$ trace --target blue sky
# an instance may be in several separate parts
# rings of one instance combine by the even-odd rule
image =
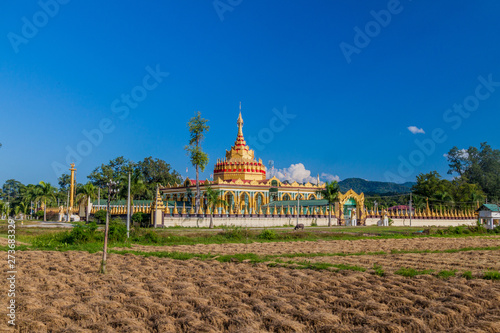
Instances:
[[[202,177],[210,177],[215,160],[223,157],[236,138],[238,105],[242,101],[245,138],[249,144],[254,137],[256,156],[267,164],[270,159],[282,173],[298,170],[297,177],[323,175],[322,179],[358,177],[373,180],[412,181],[418,173],[436,170],[444,175],[448,169],[444,154],[455,145],[462,149],[485,141],[500,149],[500,83],[500,43],[500,3],[496,1],[301,1],[222,0],[197,2],[179,1],[114,1],[110,2],[41,0],[2,3],[0,14],[0,143],[0,184],[11,177],[28,184],[45,180],[56,184],[62,168],[67,168],[68,150],[79,151],[77,180],[82,183],[95,167],[121,155],[136,161],[148,156],[164,159],[184,176],[194,177],[194,172],[183,149],[188,140],[186,123],[199,109],[211,126],[203,146],[210,156],[210,163]],[[470,111],[453,112],[453,104],[465,104]],[[132,94],[138,99],[127,104],[121,99]],[[92,133],[93,143],[83,134]],[[284,109],[289,116],[282,121]]]

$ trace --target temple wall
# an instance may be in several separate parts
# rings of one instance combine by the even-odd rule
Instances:
[[[412,219],[411,226],[421,227],[430,226],[439,226],[443,227],[465,225],[476,225],[477,219]],[[393,222],[394,222],[392,226],[410,226],[410,222],[409,219],[392,218]],[[369,218],[365,221],[367,226],[374,225],[379,225],[381,220],[378,218]]]
[[[294,226],[296,223],[296,218],[292,217],[213,217],[213,222],[215,227],[224,226],[253,227],[273,227]],[[412,219],[412,226],[422,227],[427,226],[441,226],[445,227],[463,225],[475,225],[477,220],[473,219]],[[181,226],[184,227],[209,227],[210,218],[182,217],[169,217],[165,216],[163,220],[165,227]],[[300,217],[299,222],[309,227],[314,221],[319,226],[328,226],[328,218]],[[393,226],[409,226],[409,220],[395,218]],[[365,221],[367,226],[379,224],[380,219],[374,218],[369,218]],[[332,226],[337,226],[337,218],[332,218]]]

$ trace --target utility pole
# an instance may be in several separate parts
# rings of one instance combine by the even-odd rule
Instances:
[[[129,170],[128,177],[128,188],[127,207],[127,221],[126,219],[127,227],[127,238],[129,238],[130,230],[130,225],[131,213],[130,215],[131,206],[130,208],[131,202],[130,192],[131,190],[131,173]]]
[[[299,192],[300,194],[300,189],[298,189],[297,196],[297,221],[296,223],[298,226],[299,222],[300,206],[299,201],[300,203],[300,197]]]
[[[102,274],[106,274],[106,270],[107,250],[108,239],[109,229],[110,211],[110,207],[111,195],[116,191],[112,188],[117,185],[117,182],[110,180],[107,185],[108,185],[107,211],[106,217],[105,232],[104,244],[103,251],[103,258],[101,264],[101,272]]]
[[[101,198],[100,193],[100,187],[98,187],[98,204],[97,202],[98,209],[96,210],[100,210],[100,196]]]
[[[67,193],[67,217],[66,222],[70,222],[70,214],[69,199],[70,195],[69,192],[70,194],[69,190],[70,191],[68,188]]]
[[[410,213],[409,217],[410,216],[409,220],[410,226],[411,228],[412,222],[412,192],[410,192],[410,200],[409,205],[410,209]]]

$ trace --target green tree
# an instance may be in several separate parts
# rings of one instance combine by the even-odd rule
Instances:
[[[46,213],[47,203],[51,203],[55,199],[55,195],[56,189],[49,183],[43,182],[45,181],[40,181],[39,185],[39,191],[38,193],[37,200],[40,200],[44,202],[44,222],[46,222]]]
[[[211,210],[210,211],[210,223],[209,228],[213,228],[213,215],[215,210],[218,205],[222,205],[225,207],[228,205],[226,201],[222,199],[222,192],[221,190],[213,189],[209,184],[206,188],[206,193],[207,203]]]
[[[31,203],[34,202],[38,201],[37,197],[38,198],[41,192],[40,187],[36,185],[32,184],[28,184],[25,189],[23,193],[23,202],[30,205],[31,208]]]
[[[185,149],[190,157],[191,164],[196,168],[196,188],[195,211],[196,213],[198,211],[200,203],[199,171],[200,170],[203,172],[209,160],[208,158],[208,154],[204,152],[201,147],[201,144],[204,138],[206,132],[208,132],[209,128],[207,124],[208,120],[201,117],[201,112],[198,111],[194,118],[193,116],[187,124],[190,134],[189,145],[185,146]]]
[[[21,210],[23,213],[23,219],[26,219],[27,217],[27,212],[30,207],[30,206],[27,202],[23,201],[22,201],[19,206]]]
[[[95,186],[102,188],[106,188],[109,181],[113,179],[121,179],[131,171],[132,171],[136,164],[126,159],[122,156],[112,159],[108,164],[101,164],[101,166],[94,169],[87,177]]]
[[[321,195],[321,197],[325,200],[327,200],[329,206],[328,221],[328,225],[330,228],[331,224],[331,218],[332,206],[338,199],[338,197],[340,189],[337,181],[328,182],[328,180],[324,185],[324,189],[317,191],[317,194]]]
[[[131,203],[133,206],[133,199],[151,199],[153,195],[153,192],[149,190],[147,185],[144,180],[142,173],[138,169],[134,169],[131,173],[131,187],[130,191],[131,195]],[[119,180],[120,185],[119,197],[122,199],[127,199],[128,193],[128,174],[122,176]]]
[[[59,191],[66,192],[68,189],[70,185],[71,179],[70,174],[65,174],[67,173],[63,174],[58,178]]]
[[[500,200],[500,150],[492,148],[487,142],[482,142],[478,148],[472,146],[467,149],[459,149],[455,146],[448,152],[447,157],[449,165],[449,174],[457,173],[459,178],[465,179],[468,183],[478,185],[488,198],[492,200]]]
[[[146,184],[149,193],[153,194],[156,190],[156,186],[159,184],[164,186],[168,184],[172,185],[176,183],[182,183],[182,179],[180,174],[177,171],[173,170],[171,166],[163,160],[156,158],[152,158],[151,156],[146,158],[142,161],[138,162],[136,166],[136,170],[141,174],[145,184]]]
[[[90,211],[89,209],[89,205],[91,201],[97,198],[97,190],[95,186],[90,182],[87,183],[79,188],[75,200],[76,198],[76,202],[79,206],[83,203],[86,209],[86,221],[88,224],[89,220]]]
[[[24,191],[25,186],[21,182],[14,179],[10,179],[6,181],[5,182],[2,187],[2,198],[7,201],[12,202],[14,201],[21,196],[23,191]]]

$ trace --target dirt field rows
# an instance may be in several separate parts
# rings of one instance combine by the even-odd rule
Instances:
[[[436,273],[443,270],[455,270],[460,274],[466,271],[471,271],[475,276],[479,276],[486,271],[491,270],[500,271],[500,251],[471,251],[467,252],[447,253],[410,253],[379,255],[366,255],[342,257],[337,256],[333,257],[323,257],[305,258],[311,262],[322,262],[334,264],[346,264],[359,266],[368,269],[372,268],[374,264],[380,265],[386,272],[393,272],[402,267],[409,268],[413,268],[417,270],[432,270]],[[290,258],[281,258],[284,260],[290,260]],[[304,258],[294,258],[300,260]]]
[[[462,278],[440,279],[429,275],[410,278],[390,274],[382,277],[363,272],[344,271],[338,272],[288,269],[243,263],[220,263],[216,261],[177,261],[163,258],[110,254],[109,259],[109,274],[103,276],[97,273],[101,255],[82,252],[54,252],[20,251],[18,255],[18,332],[290,332],[500,332],[500,283],[481,279],[467,280]],[[0,301],[5,304],[5,293],[0,293]],[[438,245],[422,241],[417,244]]]
[[[154,246],[134,245],[133,250],[148,252],[156,251],[223,254],[245,253],[268,254],[299,253],[354,253],[363,251],[370,252],[397,250],[435,250],[456,249],[470,247],[477,247],[500,246],[500,236],[490,236],[488,237],[439,238],[430,237],[424,238],[396,239],[375,239],[349,240],[288,242],[255,243],[245,244],[205,244],[170,246]]]

